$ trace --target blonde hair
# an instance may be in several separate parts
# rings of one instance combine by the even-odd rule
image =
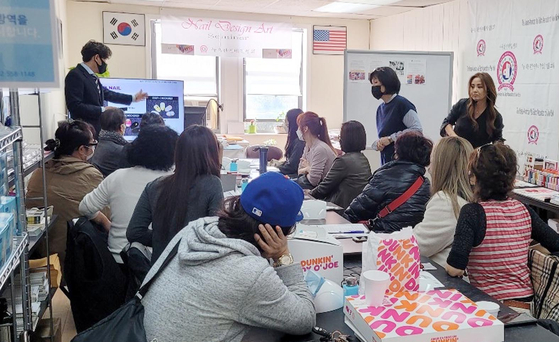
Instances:
[[[430,172],[432,177],[431,188],[432,195],[442,190],[451,199],[453,210],[456,217],[458,217],[460,209],[458,202],[458,195],[470,203],[474,197],[469,180],[468,167],[469,157],[473,150],[472,146],[466,139],[459,137],[452,136],[442,138],[436,146],[432,154]]]

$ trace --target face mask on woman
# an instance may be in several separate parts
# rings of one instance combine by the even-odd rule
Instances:
[[[372,86],[371,89],[372,95],[378,100],[384,95],[381,90],[381,86],[379,85],[375,85],[377,86]]]
[[[299,139],[299,140],[304,141],[303,134],[300,130],[301,129],[297,129],[296,133]]]

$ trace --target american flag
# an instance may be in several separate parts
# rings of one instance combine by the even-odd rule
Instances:
[[[313,31],[313,53],[326,54],[343,54],[343,52],[347,46],[347,27],[325,26],[314,26]]]

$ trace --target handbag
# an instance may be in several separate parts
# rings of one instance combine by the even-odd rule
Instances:
[[[401,195],[387,205],[381,210],[379,212],[375,218],[367,221],[366,222],[367,227],[371,230],[373,230],[375,222],[379,219],[383,218],[388,215],[394,211],[408,200],[420,189],[424,182],[424,176],[419,176],[415,182]]]
[[[88,329],[75,336],[71,341],[74,342],[96,342],[100,341],[109,342],[147,342],[144,324],[144,308],[141,300],[145,295],[151,285],[177,253],[180,240],[179,239],[161,266],[150,280],[140,288],[134,298],[108,316],[97,323]]]
[[[530,307],[531,314],[536,318],[541,319],[549,319],[559,321],[559,257],[555,255],[546,255],[535,249],[530,249],[528,257],[528,263],[531,273],[531,278],[534,291],[534,297]]]

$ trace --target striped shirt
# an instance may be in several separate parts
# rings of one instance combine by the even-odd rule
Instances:
[[[486,229],[485,236],[480,245],[473,247],[469,257],[468,268],[469,277],[472,284],[497,299],[502,300],[530,297],[533,293],[530,277],[530,273],[527,263],[529,245],[531,240],[532,224],[530,215],[524,204],[516,200],[511,199],[504,201],[496,201],[480,202],[486,216]]]

